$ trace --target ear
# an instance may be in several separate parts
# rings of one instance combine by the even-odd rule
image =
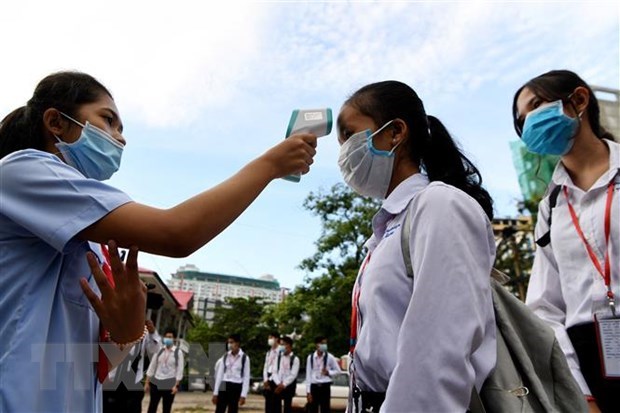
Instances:
[[[53,108],[48,108],[43,114],[43,124],[45,132],[52,134],[56,136],[61,137],[67,132],[68,127],[68,123],[57,109]]]
[[[572,96],[571,100],[577,113],[586,113],[589,102],[590,97],[590,93],[586,87],[580,86],[575,89]]]
[[[405,140],[409,136],[408,125],[401,119],[398,118],[393,121],[391,128],[392,128],[392,138],[391,143],[392,147],[398,145]]]

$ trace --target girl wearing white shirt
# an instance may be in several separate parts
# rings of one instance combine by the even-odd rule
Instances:
[[[462,154],[441,122],[435,117],[427,116],[422,102],[413,89],[398,81],[385,81],[368,85],[355,92],[343,105],[338,118],[339,141],[341,145],[339,164],[345,182],[360,195],[384,200],[381,208],[372,220],[373,234],[367,243],[368,253],[358,274],[353,293],[351,352],[353,356],[352,381],[356,390],[353,411],[412,412],[465,412],[469,405],[473,387],[479,390],[495,364],[496,352],[494,316],[490,285],[490,274],[495,255],[495,246],[490,220],[493,214],[492,199],[481,186],[481,178],[475,166]],[[404,260],[401,236],[407,212],[410,216],[409,258]],[[411,261],[413,278],[408,275],[405,261]]]
[[[536,230],[538,244],[527,294],[526,302],[535,313],[551,325],[564,352],[573,373],[593,411],[620,412],[620,381],[605,378],[602,370],[594,318],[607,318],[612,315],[610,303],[618,306],[617,297],[620,293],[619,252],[620,207],[618,198],[620,158],[620,147],[600,125],[598,102],[591,88],[575,73],[563,69],[543,74],[529,81],[516,92],[513,104],[514,125],[516,131],[530,151],[543,155],[560,155],[561,159],[554,172],[546,197],[540,202]],[[551,209],[551,197],[555,198],[555,207]],[[620,344],[616,338],[615,343],[616,352]]]

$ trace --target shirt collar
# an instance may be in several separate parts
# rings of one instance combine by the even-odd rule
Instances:
[[[381,209],[393,215],[396,215],[400,213],[406,208],[410,201],[419,191],[423,189],[429,184],[429,180],[427,176],[421,173],[417,173],[412,175],[400,183],[390,194],[383,203]]]
[[[396,187],[384,201],[380,209],[373,218],[372,223],[373,233],[376,239],[381,240],[385,231],[387,222],[395,216],[403,212],[411,200],[417,193],[426,187],[429,183],[428,177],[421,173],[416,173],[403,181]],[[370,250],[371,245],[369,244],[367,246]]]
[[[620,168],[620,144],[607,139],[602,139],[607,145],[609,149],[609,170],[603,174],[591,188],[592,189],[605,186],[615,178]],[[567,186],[574,189],[574,185],[566,169],[561,161],[559,161],[555,168],[552,178],[552,182],[556,185],[561,186]]]

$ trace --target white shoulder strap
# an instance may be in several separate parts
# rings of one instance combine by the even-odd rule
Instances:
[[[411,259],[410,243],[411,227],[411,214],[412,216],[411,207],[411,202],[407,205],[407,209],[404,220],[402,225],[403,225],[401,232],[401,248],[403,255],[405,266],[407,272],[407,276],[413,279],[414,276]]]

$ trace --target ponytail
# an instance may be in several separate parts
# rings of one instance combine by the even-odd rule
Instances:
[[[465,192],[477,201],[491,221],[493,217],[493,202],[491,196],[482,186],[482,177],[475,165],[463,154],[443,124],[435,116],[428,116],[428,130],[429,136],[425,139],[426,145],[421,145],[422,152],[419,156],[421,166],[425,171],[430,181],[440,181],[458,188]]]
[[[31,148],[40,150],[44,149],[44,135],[40,132],[38,122],[33,118],[34,111],[27,106],[22,106],[7,115],[0,123],[0,159],[13,152],[24,149]]]
[[[73,117],[81,105],[93,103],[105,95],[112,97],[110,93],[103,85],[90,75],[78,72],[68,71],[51,74],[40,81],[35,90],[33,96],[26,105],[19,108],[10,113],[0,121],[0,159],[13,152],[25,149],[45,150],[46,143],[43,122],[43,113],[50,108],[56,108]]]

